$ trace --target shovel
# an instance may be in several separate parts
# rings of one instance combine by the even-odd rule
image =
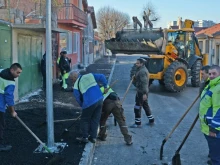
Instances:
[[[63,158],[59,156],[54,156],[52,151],[37,137],[28,127],[18,116],[14,117],[23,125],[34,138],[42,145],[45,149],[52,157],[52,158],[48,163],[47,161],[47,165],[51,165],[57,162],[61,162],[59,161],[63,160]]]
[[[76,121],[80,119],[81,115],[79,115],[69,127],[64,129],[64,130],[61,135],[61,136],[65,136],[64,137],[68,135],[69,133],[69,129],[74,125]]]
[[[54,120],[54,123],[58,123],[63,122],[73,121],[78,120],[74,118],[72,119],[66,119],[58,120]],[[43,122],[38,126],[40,127],[46,125],[48,123],[45,121]]]
[[[130,88],[130,87],[132,84],[134,78],[133,76],[129,84],[125,93],[121,102],[122,105],[128,92]]]
[[[173,128],[169,134],[162,142],[162,144],[160,150],[160,160],[162,160],[163,154],[163,147],[168,139],[169,139],[172,134],[177,127],[189,111],[196,102],[200,96],[200,94],[199,94],[194,101],[188,108],[186,111],[177,123]]]
[[[127,88],[125,93],[121,102],[121,106],[122,105],[128,92],[133,81],[134,77],[133,76]],[[114,125],[117,126],[117,122],[115,118],[114,119]]]
[[[175,154],[172,159],[172,165],[181,165],[181,161],[179,152],[180,152],[181,149],[188,137],[196,123],[199,117],[199,115],[198,113],[192,124],[189,130],[185,136],[182,142],[179,147],[175,153]]]
[[[35,139],[44,147],[47,152],[48,150],[48,153],[52,154],[52,153],[48,148],[45,144],[44,146],[44,143],[33,133],[21,119],[17,116],[16,115],[16,119],[29,131],[30,134],[31,132],[32,137],[33,135]]]

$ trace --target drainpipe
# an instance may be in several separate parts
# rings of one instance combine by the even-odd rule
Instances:
[[[89,23],[90,19],[88,19],[92,17],[90,17],[90,13],[87,12],[88,28],[87,29],[87,42],[88,40],[87,45],[88,43],[87,49],[88,55],[87,56],[88,58],[87,65],[91,64],[90,63],[90,44],[89,46],[90,42],[90,34],[91,36],[89,29],[90,31],[90,28],[91,24]]]
[[[11,23],[11,19],[10,10],[10,0],[8,0],[8,8],[9,20],[10,24]],[[5,5],[6,5],[6,4],[5,3]]]
[[[82,33],[83,31],[82,44],[83,44],[82,49],[83,47],[82,52],[83,50],[82,55],[82,63],[84,67],[85,65],[85,51],[86,53],[85,48],[85,29],[83,29]]]

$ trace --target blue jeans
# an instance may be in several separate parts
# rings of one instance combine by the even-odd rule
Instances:
[[[83,109],[82,112],[81,117],[80,126],[82,133],[82,137],[87,138],[90,134],[91,138],[97,138],[97,132],[100,120],[102,107],[102,102],[103,104],[102,98],[101,100],[87,108]]]
[[[210,155],[211,160],[212,164],[213,165],[220,165],[220,138],[217,138],[205,135],[205,137],[208,143]]]

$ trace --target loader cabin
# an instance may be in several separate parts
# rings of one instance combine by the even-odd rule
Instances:
[[[168,43],[172,43],[173,46],[177,49],[178,53],[178,57],[181,58],[186,59],[190,57],[190,55],[194,55],[201,56],[201,53],[199,49],[197,40],[195,36],[194,31],[192,28],[183,28],[185,29],[177,30],[168,30],[167,35]]]

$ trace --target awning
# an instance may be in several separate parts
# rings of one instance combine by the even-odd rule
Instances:
[[[46,32],[46,27],[42,24],[11,24],[11,27],[14,29],[23,29],[32,30],[40,32]],[[57,28],[51,28],[52,32],[55,33],[66,33],[67,31],[63,29]]]

